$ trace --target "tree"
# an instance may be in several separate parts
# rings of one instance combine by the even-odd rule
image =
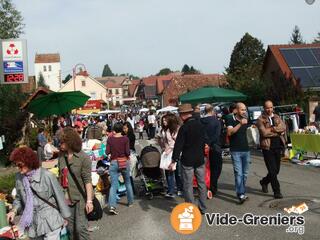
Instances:
[[[320,43],[320,33],[319,31],[317,36],[313,41],[313,43]]]
[[[164,68],[160,70],[159,73],[155,74],[158,76],[167,75],[173,72],[171,70],[170,68]]]
[[[37,83],[37,86],[40,87],[44,87],[49,89],[49,87],[50,86],[46,85],[45,80],[42,73],[40,71],[39,75],[39,79]]]
[[[15,144],[22,135],[21,129],[25,123],[26,116],[27,114],[19,110],[22,103],[26,98],[26,95],[22,93],[21,89],[21,85],[16,84],[14,85],[0,85],[0,99],[1,103],[0,110],[0,135],[5,135],[6,139],[4,146],[4,149],[0,151],[0,163],[7,163],[9,154],[15,146]],[[22,35],[24,26],[22,17],[20,12],[16,10],[11,0],[0,0],[0,39],[18,38],[21,33]]]
[[[64,84],[66,84],[71,78],[72,80],[72,77],[69,73],[62,82]]]
[[[188,74],[199,74],[200,72],[200,71],[196,69],[192,66],[191,67]]]
[[[248,102],[256,104],[261,101],[265,93],[266,86],[261,78],[261,72],[264,59],[265,55],[265,51],[263,47],[263,43],[256,38],[252,37],[249,33],[245,33],[239,42],[237,42],[235,46],[231,55],[229,66],[226,70],[226,74],[225,75],[230,87],[243,93],[249,96]]]
[[[199,74],[200,72],[200,71],[196,69],[192,66],[190,68],[186,63],[183,67],[181,72],[184,74]]]
[[[102,72],[102,77],[110,76],[114,76],[114,75],[111,70],[108,64],[106,64],[105,66],[104,64],[103,74]]]
[[[24,33],[23,32],[23,29],[25,25],[23,23],[23,19],[20,12],[16,10],[14,5],[12,4],[11,0],[0,0],[0,39],[18,38],[20,34]]]
[[[182,69],[181,71],[182,73],[187,74],[190,70],[189,66],[186,64],[185,64]]]
[[[293,30],[292,35],[291,33],[290,43],[293,44],[304,44],[305,42],[303,40],[299,27],[296,25]]]

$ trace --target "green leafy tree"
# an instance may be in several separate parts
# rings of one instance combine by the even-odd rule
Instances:
[[[170,68],[164,68],[160,70],[159,73],[155,74],[158,76],[167,75],[173,72],[171,70]]]
[[[66,84],[71,78],[72,80],[72,78],[71,74],[68,74],[62,82],[64,84]]]
[[[114,76],[114,75],[111,70],[108,64],[106,64],[105,66],[104,64],[103,74],[102,72],[102,77],[110,76]]]
[[[290,42],[292,44],[304,44],[305,42],[303,40],[300,30],[298,26],[295,26],[291,35]]]
[[[40,87],[44,87],[49,89],[49,87],[50,86],[46,85],[45,80],[42,73],[40,71],[39,75],[39,79],[37,83],[37,86]]]
[[[313,43],[320,43],[320,33],[319,31],[317,36],[313,41]]]
[[[190,69],[190,67],[186,64],[185,64],[182,69],[181,72],[185,74],[189,73]]]
[[[264,82],[261,78],[261,72],[264,59],[265,55],[265,51],[263,47],[263,43],[256,38],[252,37],[249,33],[245,33],[239,42],[237,42],[235,46],[231,55],[229,66],[226,70],[226,74],[225,75],[228,82],[230,88],[237,90],[249,96],[248,103],[256,104],[262,101],[265,95],[266,86]]]
[[[192,66],[191,66],[188,74],[199,74],[200,72],[200,71],[196,69]]]
[[[19,138],[23,135],[21,130],[25,122],[27,116],[25,112],[20,111],[20,107],[22,103],[26,100],[26,94],[22,93],[20,84],[12,85],[0,85],[0,99],[1,103],[0,108],[0,136],[4,135],[6,139],[3,150],[0,150],[0,163],[7,163],[9,154],[15,146],[15,144]],[[21,33],[22,35],[24,26],[22,17],[20,12],[16,9],[11,0],[0,0],[0,39],[18,38]]]
[[[20,36],[19,35],[23,33],[23,29],[25,25],[23,23],[23,18],[18,10],[16,10],[14,5],[13,5],[11,0],[0,0],[0,39],[18,38]]]
[[[200,72],[200,71],[196,69],[192,66],[190,67],[186,64],[185,64],[182,69],[181,72],[184,74],[199,74]]]

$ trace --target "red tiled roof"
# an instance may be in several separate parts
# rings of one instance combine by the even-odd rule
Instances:
[[[110,81],[105,84],[106,88],[122,88],[122,85],[116,82]]]
[[[86,71],[82,70],[77,73],[76,74],[77,76],[81,76],[88,77],[89,75],[90,74]]]
[[[56,53],[52,54],[36,54],[35,57],[35,63],[53,63],[60,62],[60,55],[59,53]]]
[[[320,47],[320,44],[288,44],[284,45],[269,45],[267,51],[265,59],[266,59],[272,54],[276,60],[283,74],[286,78],[290,78],[290,76],[294,76],[292,74],[292,72],[280,51],[280,49],[287,48],[285,49],[298,48],[305,48]],[[264,62],[263,69],[265,69],[267,61],[265,60]]]
[[[217,74],[198,74],[194,75],[189,75],[175,76],[169,84],[164,90],[163,92],[164,98],[164,102],[165,106],[169,104],[169,103],[172,99],[176,99],[177,100],[179,96],[187,92],[187,91],[191,91],[201,87],[208,86],[221,86],[226,85],[226,80],[224,76],[225,75]]]
[[[128,79],[128,77],[124,76],[110,76],[106,77],[96,77],[95,79],[102,84],[105,85],[106,83],[111,81],[119,84],[123,84],[121,83],[126,79]]]
[[[158,76],[148,76],[150,77],[142,78],[142,82],[147,86],[156,86],[156,83]]]
[[[168,74],[170,75],[159,76],[157,80],[157,94],[161,94],[166,86],[168,86],[168,85],[171,81],[173,79],[174,75]]]
[[[131,85],[129,85],[129,95],[130,97],[134,97],[134,93],[140,82],[140,80],[133,80]]]

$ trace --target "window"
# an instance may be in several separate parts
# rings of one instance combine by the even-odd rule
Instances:
[[[48,71],[52,71],[52,66],[50,64],[48,67]]]
[[[82,82],[82,87],[85,87],[86,85],[86,84],[85,80],[82,80],[81,84]]]
[[[115,94],[119,94],[119,89],[116,89],[116,90]]]
[[[46,72],[47,71],[47,67],[45,66],[43,66],[43,71]]]
[[[109,89],[109,95],[112,95],[112,89]]]
[[[116,106],[120,106],[120,102],[118,101],[116,101]]]
[[[96,92],[91,92],[90,95],[92,100],[96,100]]]

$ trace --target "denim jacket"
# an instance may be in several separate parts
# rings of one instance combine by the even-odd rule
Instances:
[[[33,221],[31,226],[27,230],[28,236],[32,238],[38,237],[58,229],[62,227],[64,223],[64,219],[70,217],[71,213],[69,207],[66,205],[64,195],[61,187],[55,176],[48,171],[40,167],[40,171],[35,174],[32,178],[31,182],[31,186],[38,194],[40,196],[45,199],[59,208],[60,212],[40,199],[34,194],[33,199]],[[26,202],[26,193],[23,184],[23,176],[19,173],[17,173],[16,178],[16,188],[17,194],[13,204],[13,208],[19,213],[22,213]]]

